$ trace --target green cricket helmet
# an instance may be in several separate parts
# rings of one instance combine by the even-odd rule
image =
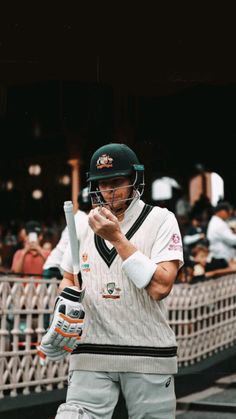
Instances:
[[[118,177],[130,177],[132,191],[138,191],[141,196],[144,188],[144,166],[139,161],[134,151],[124,144],[116,143],[111,143],[101,147],[93,153],[90,163],[90,170],[88,174],[89,190],[93,203],[97,200],[101,203],[101,194],[99,193],[98,184],[99,181]]]

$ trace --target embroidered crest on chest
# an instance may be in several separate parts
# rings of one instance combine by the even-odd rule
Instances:
[[[120,297],[121,290],[120,288],[116,286],[115,282],[109,282],[103,287],[102,292],[102,297],[106,299],[119,299]]]

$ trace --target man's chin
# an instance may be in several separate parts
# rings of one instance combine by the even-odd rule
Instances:
[[[120,206],[117,202],[117,206],[116,204],[112,205],[112,203],[106,203],[105,202],[104,207],[110,210],[114,215],[118,215],[123,214],[126,210],[128,206],[129,205],[122,203],[124,204]]]
[[[126,211],[127,207],[128,206],[124,206],[120,207],[116,207],[118,208],[110,207],[110,209],[115,215],[119,215],[124,213]]]

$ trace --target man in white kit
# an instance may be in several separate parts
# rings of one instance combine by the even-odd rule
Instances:
[[[57,244],[52,250],[50,254],[46,260],[43,267],[43,277],[47,279],[51,278],[55,278],[62,279],[61,267],[61,263],[63,255],[66,249],[69,240],[68,230],[67,226],[63,230],[60,239]],[[91,208],[91,202],[88,191],[88,187],[85,187],[79,192],[78,199],[79,208],[75,214],[75,222],[79,224],[87,221],[87,214]]]
[[[124,396],[130,419],[174,419],[176,404],[174,385],[174,375],[177,371],[177,349],[175,335],[168,323],[165,299],[172,289],[178,270],[183,265],[182,241],[177,221],[173,213],[164,208],[147,206],[140,198],[144,187],[144,168],[133,151],[124,144],[112,143],[99,148],[91,158],[88,180],[93,207],[88,216],[88,222],[76,226],[79,245],[80,269],[85,289],[83,304],[85,312],[85,322],[79,344],[75,342],[66,344],[64,349],[60,346],[59,359],[71,346],[69,382],[66,402],[59,407],[56,419],[99,418],[106,419],[111,418],[119,396],[120,387]],[[73,269],[69,246],[64,255],[61,266],[64,272],[64,276],[60,286],[63,305],[68,306],[67,297],[76,300],[76,292],[73,279]],[[53,359],[55,352],[59,351],[55,342],[48,346],[43,339],[42,350]],[[82,307],[78,301],[78,310]]]
[[[230,218],[232,211],[232,206],[228,203],[230,202],[222,201],[218,203],[214,209],[214,213],[211,218],[208,224],[207,231],[207,237],[209,241],[209,248],[211,257],[217,259],[225,259],[229,264],[233,259],[236,260],[236,235],[231,229],[227,222]]]

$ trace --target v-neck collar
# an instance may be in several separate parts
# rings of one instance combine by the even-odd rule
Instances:
[[[153,207],[144,203],[144,202],[139,200],[131,203],[130,207],[126,211],[124,219],[121,223],[124,227],[126,223],[129,224],[130,219],[135,219],[134,223],[131,226],[125,235],[129,241],[131,238],[139,228],[148,215],[151,211]],[[117,255],[116,249],[113,246],[110,250],[104,239],[99,236],[95,234],[94,237],[95,245],[98,252],[109,268]],[[140,213],[141,207],[142,209]]]

